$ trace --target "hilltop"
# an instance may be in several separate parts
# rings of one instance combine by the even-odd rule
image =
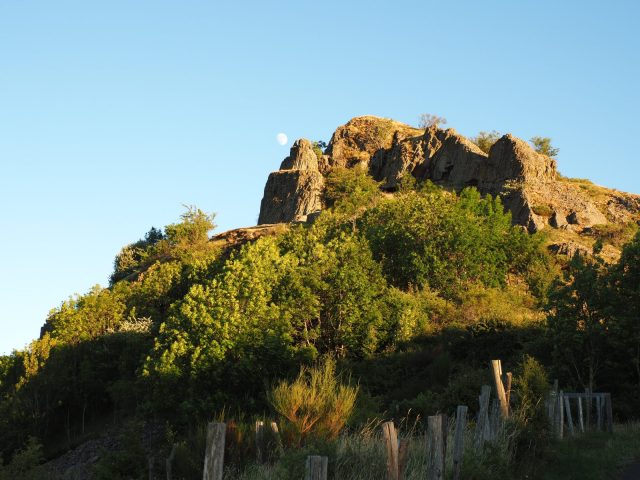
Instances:
[[[436,126],[420,129],[393,120],[372,116],[359,116],[337,128],[324,153],[306,139],[297,140],[277,171],[270,175],[266,183],[258,224],[307,221],[324,208],[325,179],[330,172],[343,168],[362,168],[380,183],[380,188],[389,192],[396,192],[403,177],[410,175],[418,181],[428,180],[439,186],[459,192],[466,187],[475,187],[484,195],[500,196],[506,209],[511,212],[513,223],[525,227],[530,233],[546,230],[550,251],[571,255],[577,251],[590,252],[595,240],[601,237],[606,245],[604,255],[610,259],[618,258],[622,242],[615,238],[617,234],[630,238],[628,227],[640,221],[640,196],[598,186],[586,180],[565,178],[558,172],[556,160],[538,153],[526,142],[509,134],[501,136],[486,154],[472,141],[450,128],[445,130]]]

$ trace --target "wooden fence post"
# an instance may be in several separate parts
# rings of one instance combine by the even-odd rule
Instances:
[[[445,430],[442,415],[428,416],[427,445],[427,480],[440,480],[444,479],[445,471],[445,453],[443,437]]]
[[[492,360],[492,369],[493,375],[494,385],[496,396],[499,402],[502,418],[507,418],[509,413],[504,386],[502,380],[502,368],[500,360]]]
[[[166,479],[169,480],[173,480],[172,473],[172,467],[173,461],[175,457],[176,451],[176,447],[175,443],[172,447],[169,457],[165,460],[166,474]]]
[[[488,427],[488,415],[489,401],[491,388],[484,384],[481,388],[481,394],[479,398],[479,405],[480,407],[477,419],[476,425],[474,445],[476,449],[481,449],[486,438],[485,434]]]
[[[564,406],[566,411],[566,415],[568,430],[570,436],[574,436],[575,435],[573,422],[570,405],[570,401],[569,397],[565,396],[564,399]]]
[[[264,421],[255,421],[255,437],[256,455],[256,459],[258,463],[263,463],[264,459]]]
[[[597,430],[600,431],[602,430],[602,396],[599,394],[597,394],[596,398],[596,402],[597,424]]]
[[[279,456],[283,454],[284,448],[281,436],[279,431],[278,424],[273,420],[270,425],[271,425],[271,436],[275,443],[274,446]]]
[[[223,480],[224,455],[226,427],[226,423],[219,423],[211,422],[208,424],[204,465],[203,480]]]
[[[582,397],[578,395],[578,410],[579,424],[580,432],[583,433],[585,432],[584,417],[583,407],[582,402]]]
[[[464,438],[467,420],[467,406],[457,406],[456,419],[452,460],[453,464],[453,480],[460,480],[461,470],[464,448]]]
[[[564,420],[564,396],[562,391],[559,391],[556,400],[555,412],[554,421],[554,427],[556,434],[557,438],[561,439],[563,438]]]
[[[507,406],[510,411],[510,400],[512,385],[512,372],[507,372],[505,375],[505,380],[504,385],[505,383],[506,400]]]
[[[403,480],[407,462],[408,458],[409,439],[401,439],[399,443],[398,458],[398,479]]]
[[[305,480],[327,480],[328,472],[328,457],[324,456],[311,455],[307,457],[306,464],[306,469]]]
[[[398,480],[399,466],[399,458],[397,433],[393,421],[382,423],[382,428],[387,458],[387,480]]]
[[[589,388],[585,388],[586,398],[586,428],[588,431],[591,427],[591,416],[593,405],[592,406],[592,401],[591,392]]]
[[[606,431],[609,433],[613,433],[613,421],[612,408],[611,393],[605,393],[604,398],[605,403],[606,425]]]

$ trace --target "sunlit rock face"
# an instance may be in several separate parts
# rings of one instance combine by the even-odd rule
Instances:
[[[307,140],[302,139],[295,142],[288,157],[284,159],[278,171],[270,174],[266,184],[260,212],[259,223],[281,223],[303,221],[323,208],[322,201],[326,175],[336,168],[363,168],[388,191],[394,192],[403,176],[410,175],[419,180],[429,180],[448,189],[459,191],[466,187],[475,187],[484,195],[500,196],[506,209],[511,212],[514,224],[523,225],[530,233],[549,228],[579,232],[596,224],[636,222],[640,215],[640,196],[592,185],[587,187],[559,176],[554,159],[538,153],[526,142],[509,134],[500,138],[487,154],[471,141],[452,129],[441,129],[436,126],[420,129],[393,120],[372,116],[355,117],[336,129],[323,155]]]

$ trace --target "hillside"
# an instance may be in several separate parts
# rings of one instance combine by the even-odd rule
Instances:
[[[547,445],[546,427],[526,427],[539,416],[552,377],[567,389],[601,389],[612,393],[617,418],[637,418],[640,387],[639,332],[640,197],[559,176],[555,161],[511,135],[502,136],[487,153],[451,129],[418,129],[378,117],[358,117],[337,129],[324,152],[307,140],[297,140],[279,168],[267,180],[258,225],[215,234],[214,215],[190,206],[176,223],[150,231],[117,254],[109,286],[71,297],[49,312],[39,337],[25,349],[0,358],[0,454],[0,479],[28,471],[69,479],[78,471],[85,478],[144,478],[153,463],[158,478],[165,473],[163,460],[177,447],[175,474],[190,479],[200,475],[202,428],[212,418],[225,418],[234,429],[229,437],[229,478],[239,478],[255,456],[255,419],[276,418],[283,426],[285,478],[297,478],[285,463],[311,445],[334,450],[337,436],[388,418],[421,431],[424,417],[465,404],[476,415],[478,390],[487,380],[487,362],[498,357],[514,368],[513,407],[524,422],[514,426],[513,455],[503,472],[517,471],[525,457],[535,463],[542,452],[526,445]],[[330,365],[322,378],[340,392],[354,392],[351,403],[326,430],[311,426],[304,431],[275,405],[275,387],[306,376],[313,365]],[[523,394],[535,379],[535,398]]]

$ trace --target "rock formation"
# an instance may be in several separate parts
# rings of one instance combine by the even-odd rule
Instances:
[[[499,195],[505,206],[512,214],[513,222],[525,227],[531,232],[549,228],[579,233],[592,225],[637,221],[640,217],[640,196],[609,190],[584,181],[565,179],[558,174],[555,160],[534,151],[528,143],[509,134],[503,136],[493,146],[488,155],[472,142],[452,129],[441,129],[434,126],[426,129],[418,129],[392,120],[371,116],[355,117],[334,132],[324,155],[317,154],[308,140],[298,140],[291,149],[290,155],[282,162],[280,170],[271,174],[266,184],[258,223],[271,223],[303,221],[311,214],[321,210],[324,178],[332,169],[363,167],[388,191],[395,191],[402,176],[409,174],[420,180],[429,180],[446,188],[458,191],[469,186],[476,187],[482,194]]]
[[[290,156],[284,159],[279,170],[270,174],[266,183],[259,216],[258,224],[269,224],[302,221],[306,221],[308,214],[322,210],[322,194],[324,186],[324,178],[319,170],[318,159],[309,141],[302,139],[296,141],[290,151]]]

